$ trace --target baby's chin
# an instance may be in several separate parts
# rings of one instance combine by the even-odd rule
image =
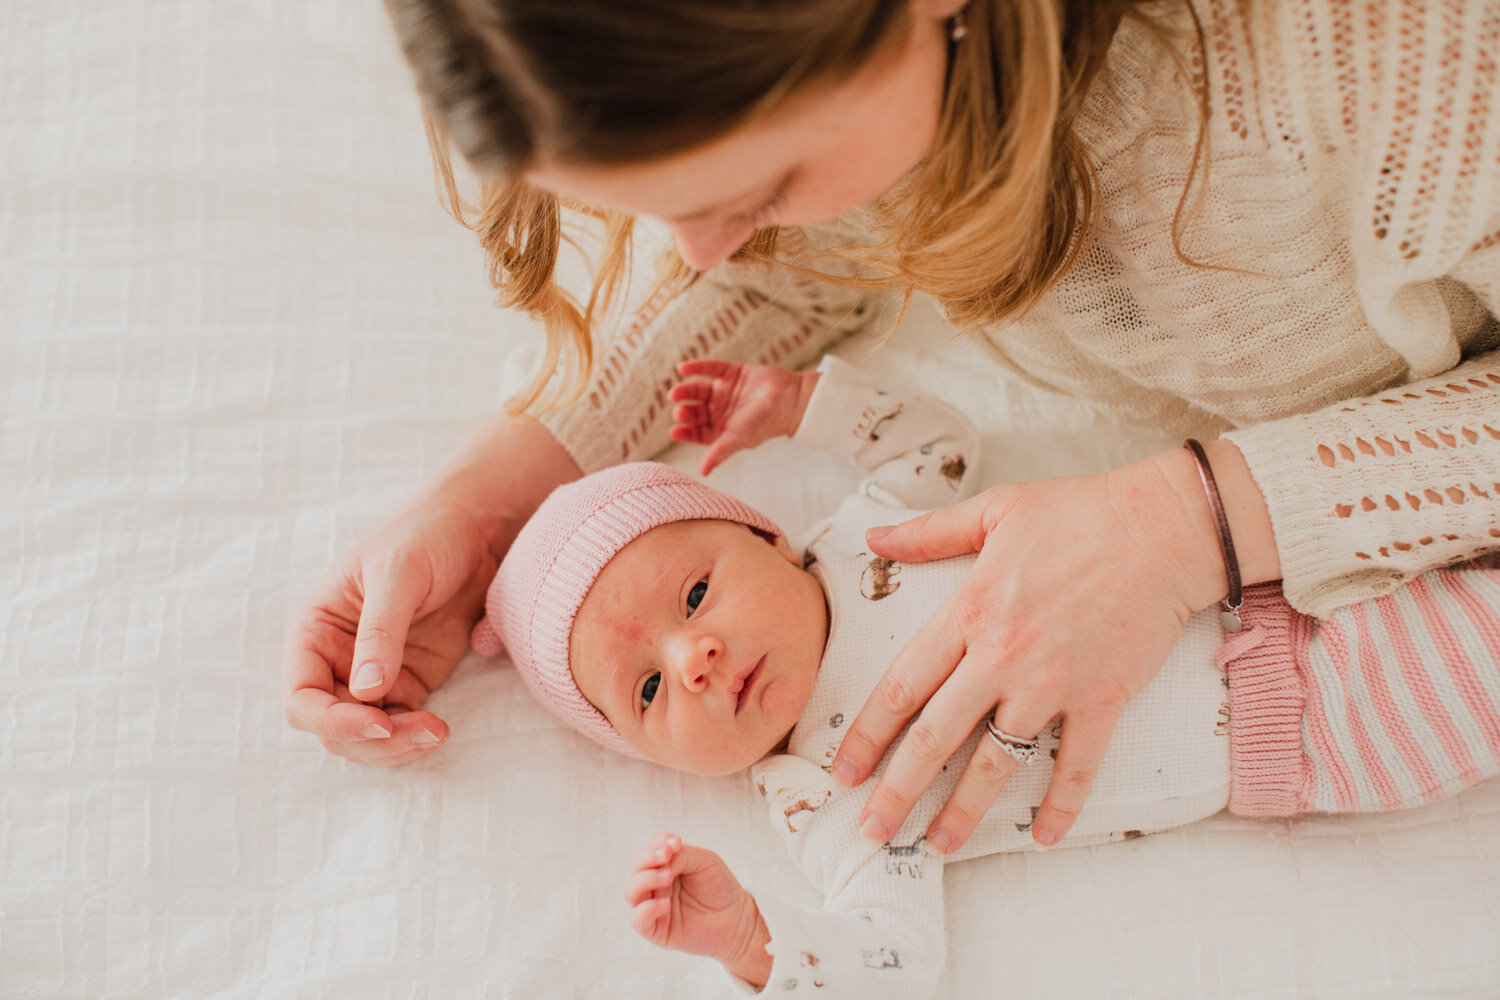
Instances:
[[[674,770],[705,777],[722,777],[740,772],[768,756],[787,751],[791,734],[790,730],[776,738],[769,747],[762,749],[756,746],[746,746],[742,752],[728,754],[726,760],[690,760],[664,759],[648,751],[644,751],[648,757],[657,763]]]

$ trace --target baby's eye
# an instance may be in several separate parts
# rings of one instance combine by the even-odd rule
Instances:
[[[660,684],[661,676],[660,672],[652,675],[648,678],[643,686],[641,694],[641,706],[643,710],[650,705],[654,699]]]
[[[695,612],[706,595],[708,587],[708,580],[704,579],[695,584],[691,589],[687,597],[687,606],[689,613]]]

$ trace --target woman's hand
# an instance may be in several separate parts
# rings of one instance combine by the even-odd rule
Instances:
[[[448,726],[433,713],[421,710],[429,693],[446,680],[469,649],[470,632],[481,613],[486,591],[516,530],[555,486],[579,477],[578,467],[550,434],[533,420],[500,415],[481,427],[413,503],[339,560],[312,592],[288,627],[282,662],[284,711],[290,725],[318,736],[328,751],[360,762],[384,765],[405,763],[429,754],[448,738]]]
[[[1190,613],[1222,598],[1228,586],[1217,535],[1190,456],[1179,450],[1103,474],[1003,486],[889,529],[873,529],[867,540],[876,554],[898,561],[925,561],[978,551],[979,557],[961,587],[902,650],[844,738],[834,765],[835,776],[849,786],[864,781],[906,722],[917,716],[862,813],[861,830],[874,840],[888,840],[954,751],[988,715],[1005,734],[1032,739],[1055,718],[1062,720],[1061,741],[1047,794],[1033,821],[1032,838],[1046,848],[1068,832],[1084,803],[1122,710],[1163,665]],[[1279,577],[1268,514],[1233,444],[1210,442],[1247,583]],[[927,830],[928,842],[950,853],[968,838],[1018,764],[989,738],[982,739],[946,805]]]
[[[789,436],[795,432],[818,379],[817,372],[794,372],[772,366],[704,359],[684,362],[677,367],[682,377],[703,376],[674,386],[669,397],[675,404],[670,438],[675,441],[709,445],[699,467],[703,476],[735,452],[756,446],[776,436]]]
[[[639,934],[658,946],[713,958],[724,964],[729,971],[758,986],[763,986],[773,963],[764,947],[770,936],[754,900],[719,856],[708,850],[686,845],[675,835],[668,833],[640,852],[632,862],[631,872],[623,887],[624,900],[631,907],[630,924]]]
[[[464,511],[433,498],[402,513],[339,560],[314,590],[289,629],[283,659],[283,696],[289,724],[316,735],[330,752],[360,762],[384,765],[405,763],[429,754],[448,738],[448,726],[433,713],[420,710],[430,692],[445,680],[468,650],[470,629],[481,613],[485,593],[499,563],[489,548],[485,530]]]

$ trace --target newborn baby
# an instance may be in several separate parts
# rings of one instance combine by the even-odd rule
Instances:
[[[525,681],[545,705],[579,731],[621,753],[696,774],[725,775],[747,768],[793,858],[826,898],[821,910],[796,906],[744,889],[714,852],[664,836],[638,854],[624,889],[634,928],[659,945],[716,958],[730,974],[726,989],[859,998],[928,996],[941,975],[945,950],[941,875],[945,863],[997,851],[1034,849],[1029,827],[1049,781],[1058,732],[1010,734],[979,725],[960,754],[965,760],[983,738],[1022,762],[970,840],[946,857],[922,837],[963,770],[951,764],[888,843],[860,837],[856,821],[880,770],[858,789],[843,789],[827,773],[843,733],[898,652],[958,586],[974,557],[902,565],[871,554],[864,531],[958,499],[972,487],[978,438],[965,418],[931,399],[869,384],[853,367],[829,358],[816,374],[709,361],[689,362],[682,373],[709,377],[677,386],[676,439],[710,443],[704,471],[734,450],[783,434],[857,462],[870,477],[795,547],[763,514],[666,466],[644,462],[607,469],[554,491],[519,535],[495,577],[473,645],[488,655],[507,649]],[[1346,650],[1308,649],[1311,632],[1271,585],[1246,592],[1246,630],[1225,644],[1216,612],[1194,613],[1160,673],[1125,710],[1085,807],[1065,840],[1070,847],[1136,837],[1230,808],[1255,815],[1390,808],[1449,794],[1497,771],[1492,754],[1478,767],[1468,753],[1422,762],[1435,778],[1412,802],[1389,798],[1389,782],[1367,781],[1358,741],[1364,725],[1325,725],[1332,704],[1345,718],[1416,723],[1421,707],[1382,694],[1385,675],[1416,669],[1377,652],[1350,664]],[[1500,731],[1495,704],[1472,700],[1474,732]],[[1425,683],[1452,704],[1463,682],[1430,668]]]

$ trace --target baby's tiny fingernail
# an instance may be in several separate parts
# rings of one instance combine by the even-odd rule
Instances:
[[[875,526],[866,529],[865,535],[867,540],[872,541],[878,540],[887,535],[894,530],[894,526]]]
[[[836,779],[843,785],[852,787],[857,784],[857,771],[854,764],[846,757],[840,756],[833,765],[833,773]]]
[[[666,853],[664,849],[658,849],[653,852],[654,859],[658,862],[664,862],[666,859]]]
[[[1048,850],[1055,846],[1061,838],[1054,830],[1044,828],[1033,831],[1033,838],[1035,842],[1040,850]]]
[[[349,685],[351,689],[362,690],[377,687],[383,682],[383,670],[377,662],[367,661],[358,667],[352,677]]]
[[[866,839],[878,844],[883,844],[887,842],[890,835],[887,831],[884,823],[874,814],[864,819],[860,826],[860,834]]]
[[[422,728],[415,732],[411,738],[413,743],[417,746],[423,748],[435,746],[442,741],[428,729]]]
[[[367,723],[360,730],[362,736],[368,739],[386,739],[391,736],[391,732],[381,725],[374,723]]]
[[[953,839],[951,835],[945,831],[936,831],[927,836],[926,845],[939,853],[945,855],[951,850]]]

